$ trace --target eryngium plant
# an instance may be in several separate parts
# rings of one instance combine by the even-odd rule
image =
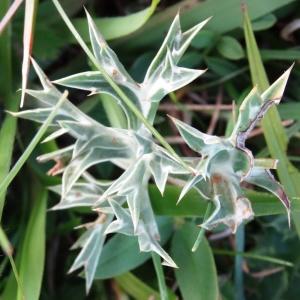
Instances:
[[[245,148],[244,142],[249,132],[270,106],[280,100],[288,76],[287,72],[262,95],[253,90],[241,106],[238,120],[230,138],[225,139],[205,134],[175,119],[175,123],[187,144],[193,149],[201,154],[201,158],[186,158],[183,162],[155,143],[147,127],[153,123],[159,103],[164,96],[188,84],[202,74],[204,70],[195,70],[179,67],[178,63],[191,41],[207,21],[202,22],[186,32],[182,32],[178,15],[174,20],[162,45],[149,67],[142,83],[136,83],[126,71],[114,52],[109,47],[98,31],[91,17],[87,14],[91,44],[96,60],[132,102],[145,118],[148,126],[141,122],[135,113],[124,103],[115,90],[99,71],[88,71],[70,76],[51,82],[33,60],[33,65],[42,85],[43,90],[27,90],[27,94],[33,96],[38,102],[39,107],[21,112],[13,115],[43,123],[62,94],[53,83],[90,92],[91,94],[104,93],[111,95],[122,107],[127,118],[129,128],[123,129],[104,126],[76,108],[69,100],[65,101],[52,123],[53,133],[44,140],[49,141],[68,133],[75,139],[74,143],[57,151],[40,156],[38,160],[42,162],[53,160],[58,163],[48,172],[53,175],[62,173],[62,184],[50,189],[61,195],[61,201],[52,209],[65,209],[78,206],[88,206],[99,215],[93,223],[81,225],[87,229],[72,248],[82,248],[70,270],[70,272],[84,266],[87,291],[90,288],[107,234],[118,232],[124,234],[137,237],[141,251],[154,251],[162,257],[165,265],[176,267],[175,263],[159,244],[159,232],[148,194],[148,182],[152,178],[162,194],[169,175],[190,178],[182,191],[181,199],[190,188],[196,188],[206,199],[215,203],[215,210],[202,226],[208,229],[221,223],[228,225],[234,231],[241,222],[250,218],[253,214],[250,203],[243,195],[240,182],[246,181],[264,187],[273,192],[289,207],[288,201],[280,185],[273,178],[268,169],[256,165],[250,150]],[[110,162],[124,170],[121,176],[115,180],[102,182],[94,178],[88,171],[90,167],[105,162]]]
[[[70,101],[66,100],[52,123],[53,133],[44,141],[49,141],[67,133],[75,139],[74,144],[39,157],[38,160],[42,162],[53,160],[58,163],[49,171],[53,175],[62,173],[62,185],[50,188],[61,195],[61,201],[52,209],[63,209],[79,206],[88,206],[99,215],[95,222],[83,225],[87,230],[72,248],[82,248],[70,270],[73,271],[83,266],[85,272],[87,291],[91,286],[104,242],[107,234],[117,232],[128,235],[137,236],[141,252],[154,251],[162,257],[166,266],[177,267],[169,255],[162,249],[159,243],[160,236],[148,194],[148,183],[151,176],[162,194],[169,174],[186,174],[190,171],[163,148],[155,143],[150,132],[122,101],[114,90],[106,81],[99,71],[88,71],[57,80],[53,83],[88,91],[92,94],[103,93],[111,95],[122,107],[128,120],[128,129],[123,129],[107,127],[97,122],[76,108]],[[188,46],[194,37],[204,25],[206,20],[185,32],[181,31],[179,16],[175,18],[161,47],[150,65],[142,83],[135,82],[122,65],[113,51],[107,44],[98,31],[91,17],[87,14],[91,43],[94,55],[99,63],[133,102],[149,123],[153,123],[159,103],[165,95],[186,85],[202,74],[205,71],[184,68],[177,65]],[[26,90],[28,94],[38,100],[39,108],[31,109],[14,115],[43,123],[61,96],[61,92],[52,84],[35,61],[31,61],[43,87],[43,90]],[[117,180],[103,183],[93,178],[87,171],[91,166],[108,161],[125,170]]]
[[[184,140],[191,149],[201,154],[201,161],[194,168],[197,173],[192,175],[182,190],[179,200],[192,188],[196,186],[204,197],[213,201],[215,208],[214,212],[210,216],[201,226],[206,229],[210,230],[218,224],[223,223],[231,228],[232,232],[236,232],[237,226],[244,221],[252,218],[254,214],[250,202],[244,195],[241,185],[243,182],[255,185],[265,189],[276,195],[287,209],[288,217],[290,223],[290,203],[281,184],[275,180],[269,169],[276,168],[277,162],[275,159],[266,164],[267,160],[254,160],[251,150],[245,147],[245,142],[250,132],[271,106],[279,103],[282,97],[291,69],[291,67],[262,94],[258,92],[256,87],[245,97],[239,109],[239,114],[231,134],[228,138],[223,138],[203,133],[179,120],[172,118],[175,124]]]

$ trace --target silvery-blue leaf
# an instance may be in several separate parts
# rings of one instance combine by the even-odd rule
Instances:
[[[183,188],[181,192],[178,200],[177,203],[178,205],[182,199],[192,188],[196,188],[197,190],[201,195],[203,197],[207,199],[209,199],[209,197],[203,193],[202,188],[199,188],[201,182],[205,181],[204,177],[201,175],[194,175],[193,177],[192,175],[186,184]],[[207,183],[206,184],[207,186]]]
[[[123,152],[128,151],[127,157],[133,156],[135,145],[135,141],[133,137],[127,134],[121,129],[116,129],[104,126],[98,123],[93,124],[84,124],[76,122],[70,121],[59,122],[61,126],[65,129],[73,136],[77,139],[74,150],[73,157],[79,156],[84,152],[89,151],[92,149],[106,149],[119,150]]]
[[[134,228],[133,224],[129,210],[122,207],[122,202],[120,203],[112,199],[108,201],[111,206],[112,209],[115,216],[116,216],[116,220],[115,220],[109,224],[105,232],[106,234],[118,232],[127,235],[133,235],[134,233]],[[123,195],[123,201],[127,199]]]
[[[90,38],[94,54],[97,59],[101,65],[105,69],[107,73],[113,77],[115,81],[126,81],[134,83],[134,81],[125,69],[114,52],[108,45],[105,40],[100,33],[97,28],[89,13],[86,11],[89,29]]]
[[[261,168],[255,167],[253,168],[252,168],[250,173],[245,179],[246,182],[250,183],[265,189],[269,191],[279,198],[279,199],[286,208],[289,214],[290,208],[290,203],[288,198],[284,190],[282,185],[277,181],[276,181],[274,177],[269,170]]]
[[[273,101],[277,104],[280,102],[288,80],[291,71],[293,67],[293,65],[283,73],[267,90],[263,92],[261,96],[264,102],[267,101]]]
[[[54,81],[54,83],[64,86],[83,90],[88,91],[92,94],[102,93],[103,94],[107,94],[113,97],[122,108],[127,118],[131,123],[129,124],[134,124],[137,122],[136,118],[129,109],[123,102],[117,94],[113,89],[107,82],[103,77],[101,73],[97,71],[89,71],[80,73],[65,77]],[[120,82],[119,85],[123,91],[129,98],[140,110],[142,109],[141,105],[139,101],[139,95],[140,89],[135,82],[135,84],[133,87],[126,82]]]
[[[173,118],[171,118],[174,123],[176,126],[185,142],[189,145],[189,147],[195,151],[204,155],[210,151],[210,149],[215,148],[216,144],[221,143],[221,139],[219,137],[203,133],[189,125],[188,125],[181,121],[177,119]]]
[[[102,194],[104,192],[104,188],[102,188],[98,185],[92,183],[84,182],[80,182],[75,184],[74,184],[73,188],[62,198],[58,204],[51,208],[51,210],[65,209],[73,207],[88,206],[93,207],[96,202]],[[49,187],[50,190],[60,195],[61,195],[62,191],[62,185],[53,186]]]
[[[96,269],[103,246],[106,237],[104,233],[107,227],[111,220],[111,217],[107,217],[104,223],[99,223],[95,222],[95,224],[86,231],[80,239],[76,242],[72,248],[74,249],[78,248],[82,248],[75,260],[69,271],[72,272],[84,266],[84,272],[86,280],[86,288],[87,292],[89,291],[93,281],[95,274]]]
[[[95,148],[91,148],[86,152],[79,155],[73,158],[65,169],[62,180],[63,185],[62,193],[63,197],[68,193],[74,184],[82,174],[86,170],[92,166],[103,162],[110,161],[115,157],[124,158],[128,158],[128,152],[126,148],[125,149]]]
[[[32,62],[33,66],[38,76],[43,87],[43,90],[36,91],[34,90],[26,90],[27,93],[43,103],[43,105],[52,107],[55,106],[62,95],[53,85],[38,65],[33,59]],[[86,122],[91,119],[82,112],[68,100],[66,99],[60,109],[59,113],[69,117],[78,121]]]
[[[150,79],[162,63],[163,65],[167,54],[169,48],[175,63],[177,64],[191,42],[192,40],[201,29],[209,20],[209,18],[190,29],[185,32],[182,32],[180,24],[179,14],[177,14],[174,20],[171,25],[164,41],[158,52],[151,63],[147,71],[144,82],[146,82]]]
[[[219,224],[222,223],[231,228],[232,232],[235,233],[237,228],[240,224],[246,220],[250,220],[254,216],[250,202],[243,194],[238,182],[218,175],[213,178],[213,183],[214,195],[212,200],[215,205],[215,211],[211,215],[201,226],[209,230],[210,230]]]
[[[166,58],[160,68],[156,69],[153,74],[153,78],[143,82],[142,88],[146,90],[146,99],[151,99],[151,102],[158,102],[165,96],[169,93],[178,89],[188,84],[203,74],[206,70],[197,70],[180,67],[176,65],[169,49],[166,54]]]
[[[74,147],[74,145],[71,145],[64,148],[59,149],[55,151],[44,154],[37,157],[37,160],[40,162],[47,162],[51,160],[59,160],[67,158],[71,158]]]
[[[42,143],[46,143],[50,141],[54,140],[59,137],[67,133],[68,131],[66,129],[62,128],[60,129],[59,129],[55,131],[46,137],[42,142]]]
[[[35,108],[37,109],[32,109],[16,112],[9,112],[12,116],[29,120],[34,121],[40,123],[44,123],[47,118],[53,109],[51,108]],[[59,126],[54,124],[58,122],[56,121],[59,120],[63,117],[58,113],[53,120],[51,125],[50,126]]]
[[[150,236],[146,229],[145,225],[141,222],[139,225],[138,232],[138,240],[141,251],[147,252],[151,252],[152,251],[156,253],[164,259],[163,264],[170,267],[177,268],[176,264],[172,259],[164,250],[160,245],[157,240]]]
[[[169,173],[169,169],[168,165],[165,165],[162,157],[157,157],[157,159],[155,160],[151,160],[150,164],[149,165],[151,173],[158,188],[162,195],[163,195],[165,188],[167,180]]]

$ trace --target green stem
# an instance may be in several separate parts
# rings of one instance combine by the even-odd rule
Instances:
[[[200,244],[203,239],[204,234],[205,232],[205,230],[202,226],[199,232],[196,240],[192,248],[192,252],[195,252],[198,248]],[[211,211],[212,205],[211,201],[210,203],[209,201],[208,203],[203,220],[203,224],[205,221],[209,216]]]
[[[58,110],[63,103],[66,98],[67,98],[68,93],[66,90],[64,93],[49,115],[46,120],[40,128],[26,149],[9,173],[0,185],[0,197],[4,193],[9,185],[18,173],[29,157],[30,155],[45,133],[48,127],[51,123],[58,111]]]
[[[165,281],[165,279],[162,266],[161,264],[161,260],[159,255],[153,252],[152,253],[152,258],[158,281],[160,294],[161,300],[169,300],[167,288]]]
[[[243,257],[239,254],[238,253],[235,257],[235,270],[234,274],[235,294],[235,299],[238,300],[243,300],[245,299],[244,290],[243,261]],[[244,252],[245,238],[245,226],[246,225],[242,224],[238,227],[236,234],[236,249],[237,253]]]
[[[91,61],[95,66],[101,73],[105,79],[114,90],[120,98],[128,107],[133,113],[145,126],[168,152],[172,156],[186,169],[190,172],[193,172],[192,168],[186,164],[158,131],[152,126],[135,105],[119,87],[110,76],[94,56],[93,54],[77,31],[60,4],[57,0],[52,0],[59,13],[69,29],[76,39]]]
[[[202,91],[215,86],[219,86],[227,81],[228,81],[246,72],[249,68],[248,66],[244,66],[246,67],[242,67],[242,68],[232,72],[214,81],[193,87],[192,88],[193,91]]]
[[[213,253],[216,255],[224,255],[236,257],[234,256],[239,255],[245,258],[253,259],[263,261],[272,263],[285,266],[287,267],[291,267],[295,266],[291,262],[267,256],[256,254],[244,252],[240,252],[227,250],[219,249],[213,249]]]

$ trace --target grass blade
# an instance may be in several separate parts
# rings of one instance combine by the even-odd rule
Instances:
[[[152,258],[156,273],[158,281],[160,294],[161,300],[167,300],[169,299],[168,295],[167,288],[164,275],[163,269],[161,264],[161,260],[158,254],[152,252]]]
[[[21,4],[22,4],[23,0],[15,0],[11,5],[8,10],[4,17],[2,19],[0,23],[0,36],[2,32],[3,31],[10,21]]]
[[[243,252],[244,251],[245,241],[245,224],[241,224],[238,228],[236,233],[235,240],[235,245],[237,252],[235,259],[234,281],[235,289],[235,299],[238,300],[243,300],[245,299],[244,288],[244,284],[243,263],[243,258],[239,253]]]
[[[3,99],[3,104],[5,109],[16,110],[18,107],[18,100],[16,96],[12,96],[12,60],[11,56],[12,52],[11,41],[11,26],[9,23],[0,36],[0,63],[1,67],[0,78],[0,98]],[[11,163],[14,142],[16,129],[17,125],[17,120],[8,114],[4,119],[0,132],[0,149],[5,149],[5,151],[1,151],[0,162],[0,182],[7,176]],[[0,18],[5,15],[8,8],[9,10],[10,0],[2,0],[0,7]],[[1,220],[5,199],[5,191],[0,197],[0,220]]]
[[[246,258],[258,260],[280,265],[288,267],[292,267],[295,266],[291,262],[284,260],[268,256],[262,255],[246,252],[236,252],[228,250],[218,249],[213,249],[213,253],[216,255],[223,255],[234,256],[238,255],[243,257]]]
[[[33,42],[33,33],[35,22],[35,17],[37,10],[38,0],[26,0],[25,5],[25,17],[24,22],[23,45],[23,51],[22,74],[22,87],[21,102],[20,106],[23,107],[26,90],[29,70],[30,64],[30,57],[32,49]]]
[[[150,299],[151,297],[155,299],[159,299],[159,293],[147,285],[131,273],[129,272],[115,278],[115,279],[122,289],[125,291],[135,299],[144,300]]]
[[[16,130],[17,126],[17,121],[15,117],[8,115],[5,118],[0,131],[0,149],[5,149],[5,151],[1,151],[0,162],[0,182],[3,182],[7,175],[11,164],[13,149]],[[6,188],[0,192],[0,221],[1,219],[5,200]],[[17,108],[18,106],[16,103],[15,107]]]
[[[287,194],[291,201],[294,202],[300,197],[300,173],[290,162],[286,154],[288,138],[285,131],[276,107],[274,105],[265,116],[262,122],[262,126],[269,151],[272,157],[278,159],[279,161],[277,168],[278,175],[281,182],[284,186]],[[252,29],[246,6],[245,5],[243,10],[244,22],[244,32],[251,75],[254,86],[255,84],[261,92],[268,88],[269,84],[268,80]],[[292,217],[299,236],[300,236],[300,216],[299,212],[292,212]]]
[[[45,255],[45,234],[46,214],[47,192],[45,189],[38,184],[34,184],[32,189],[33,191],[34,204],[26,230],[24,240],[22,244],[21,251],[20,265],[19,269],[21,282],[24,287],[25,299],[38,300],[40,295],[44,267]],[[17,300],[23,299],[19,289],[17,295]]]
[[[48,127],[57,113],[64,100],[67,98],[68,93],[69,92],[65,91],[61,98],[55,106],[50,114],[46,120],[40,128],[24,152],[11,170],[4,180],[1,182],[0,187],[0,197],[4,193],[11,182],[20,170],[38,143],[45,133]]]
[[[8,256],[13,272],[14,275],[18,286],[18,290],[20,291],[20,295],[21,299],[24,299],[24,292],[23,288],[21,284],[20,277],[17,270],[16,265],[12,256],[13,252],[12,246],[11,245],[6,235],[1,226],[0,227],[0,246],[6,255]]]

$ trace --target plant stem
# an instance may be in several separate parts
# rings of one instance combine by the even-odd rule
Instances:
[[[167,288],[165,281],[165,279],[162,266],[161,264],[161,260],[159,255],[153,252],[152,253],[152,258],[158,281],[160,294],[161,300],[169,300]]]
[[[184,168],[193,173],[193,169],[184,162],[181,158],[158,131],[152,126],[135,105],[120,88],[114,81],[94,56],[93,54],[77,31],[60,4],[57,0],[52,0],[59,13],[69,29],[72,33],[76,39],[91,61],[95,66],[101,73],[105,79],[114,90],[120,98],[128,107],[137,118],[137,119],[141,121],[145,126],[168,152],[172,156],[181,164]]]
[[[42,138],[48,127],[57,113],[59,108],[67,97],[68,93],[69,92],[65,91],[62,96],[54,107],[52,111],[49,115],[46,120],[40,128],[24,152],[9,173],[5,178],[0,185],[0,198],[5,191],[14,178],[18,173],[40,140]]]
[[[256,254],[254,253],[240,252],[227,250],[221,249],[216,249],[212,248],[213,252],[216,255],[221,255],[234,256],[239,255],[245,258],[259,260],[276,264],[281,265],[288,267],[292,267],[295,265],[294,264],[288,261],[263,255]]]
[[[238,300],[243,300],[245,299],[244,290],[244,285],[243,268],[242,263],[243,265],[243,257],[239,254],[238,253],[235,257],[235,270],[234,274],[235,294],[235,299]],[[244,252],[245,236],[245,226],[246,225],[242,224],[238,227],[236,234],[236,240],[235,238],[236,244],[236,249],[237,253],[242,252]]]

